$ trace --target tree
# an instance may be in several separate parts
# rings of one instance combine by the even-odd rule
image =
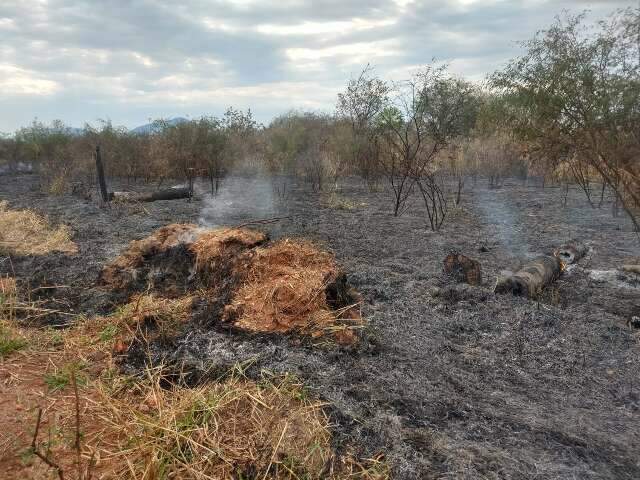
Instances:
[[[585,27],[585,15],[559,17],[548,30],[538,32],[532,40],[524,43],[527,53],[513,61],[503,70],[493,74],[492,85],[510,99],[512,108],[509,120],[517,134],[531,145],[531,152],[544,161],[558,163],[574,158],[589,167],[573,171],[580,172],[595,171],[616,194],[618,200],[639,230],[640,226],[635,210],[640,206],[640,127],[640,9],[626,9],[601,22],[596,30]]]
[[[378,149],[379,143],[377,139],[379,132],[376,126],[376,119],[387,106],[390,87],[387,83],[373,75],[373,70],[368,64],[358,77],[349,81],[345,92],[338,94],[336,113],[337,119],[345,119],[349,126],[350,138],[348,144],[348,157],[351,163],[356,166],[360,176],[372,187],[376,182],[378,177]]]
[[[380,164],[392,188],[394,195],[394,207],[393,212],[395,216],[402,214],[413,188],[417,185],[421,193],[428,211],[433,212],[433,202],[439,203],[436,209],[442,213],[446,210],[445,199],[440,190],[439,183],[436,178],[435,160],[439,152],[447,146],[452,139],[469,130],[474,119],[473,111],[471,107],[474,91],[473,87],[462,80],[451,77],[446,73],[446,67],[427,66],[410,80],[394,86],[394,94],[390,102],[379,116],[379,124],[385,144]],[[442,222],[430,223],[433,229],[439,228]]]

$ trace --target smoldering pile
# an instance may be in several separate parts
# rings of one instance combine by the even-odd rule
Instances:
[[[196,321],[201,325],[255,333],[297,333],[313,338],[331,339],[340,344],[352,344],[358,340],[354,328],[362,323],[359,306],[360,297],[348,284],[346,277],[331,254],[322,251],[309,242],[289,239],[270,242],[263,232],[247,228],[228,228],[204,229],[192,224],[171,224],[161,228],[148,237],[131,243],[127,249],[103,269],[100,276],[101,285],[114,292],[121,303],[138,299],[142,293],[171,301],[194,297],[190,321]]]

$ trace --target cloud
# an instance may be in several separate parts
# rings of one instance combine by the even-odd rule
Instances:
[[[519,52],[515,40],[523,40],[550,23],[563,8],[592,8],[594,18],[629,3],[613,1],[541,0],[392,0],[193,0],[178,2],[171,0],[1,0],[0,7],[0,98],[3,108],[0,131],[14,130],[37,116],[44,120],[59,118],[72,125],[107,117],[117,124],[135,126],[157,116],[221,114],[228,105],[251,109],[263,122],[291,108],[333,110],[337,91],[368,62],[374,65],[381,77],[398,79],[434,59],[449,63],[454,72],[479,80]]]

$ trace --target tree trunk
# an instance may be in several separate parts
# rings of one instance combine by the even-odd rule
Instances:
[[[96,167],[99,185],[102,199],[104,203],[108,203],[110,196],[107,188],[101,156],[100,146],[98,145],[96,148]]]
[[[535,298],[548,285],[554,282],[559,276],[561,272],[561,263],[560,259],[554,256],[542,256],[525,264],[521,269],[514,274],[506,277],[499,278],[494,289],[494,293],[510,293],[514,295]]]

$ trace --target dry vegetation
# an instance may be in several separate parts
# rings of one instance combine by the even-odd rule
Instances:
[[[195,302],[207,305],[207,323],[212,324],[218,321],[248,332],[275,333],[298,332],[317,338],[327,334],[341,344],[351,344],[357,340],[353,330],[363,323],[359,309],[360,297],[347,283],[333,256],[304,241],[284,239],[270,244],[262,232],[246,228],[223,228],[213,229],[199,228],[194,225],[172,224],[161,228],[147,238],[132,242],[124,252],[105,267],[101,274],[101,283],[108,288],[129,296],[136,291],[154,292],[155,297],[148,295],[136,295],[124,310],[131,311],[148,326],[156,325],[153,312],[145,307],[150,301],[180,309]]]
[[[259,383],[245,379],[240,366],[216,383],[189,388],[170,383],[161,368],[146,371],[146,377],[129,377],[118,374],[111,327],[102,319],[82,322],[65,332],[25,330],[2,320],[2,346],[6,347],[9,338],[11,350],[4,348],[0,372],[10,393],[3,393],[4,429],[0,437],[4,452],[0,458],[6,478],[49,478],[59,470],[68,478],[128,478],[135,479],[188,478],[199,479],[250,478],[290,479],[303,478],[352,478],[375,479],[387,478],[386,466],[378,460],[364,461],[361,466],[353,457],[337,457],[331,446],[331,427],[323,411],[323,404],[312,397],[296,379],[265,374]],[[32,437],[40,409],[43,416],[38,436]],[[78,448],[71,439],[80,431],[81,441]],[[42,461],[34,456],[36,450],[47,459]],[[78,386],[78,398],[74,393],[74,381]]]
[[[190,387],[173,371],[169,373],[162,367],[146,368],[141,375],[128,376],[119,372],[118,363],[133,343],[145,347],[153,342],[175,336],[190,319],[197,291],[169,298],[152,292],[132,293],[129,300],[108,317],[76,318],[72,327],[62,330],[28,328],[30,312],[40,312],[37,303],[27,301],[29,293],[20,291],[13,277],[0,278],[0,402],[3,407],[0,463],[6,478],[124,478],[147,479],[180,478],[207,479],[242,478],[285,479],[340,478],[388,479],[387,467],[381,459],[359,460],[347,453],[337,455],[332,446],[332,429],[322,404],[293,376],[262,373],[259,380],[250,380],[242,374],[246,365],[239,365],[215,381]],[[309,245],[286,242],[256,251],[251,276],[270,274],[274,254],[287,271],[275,271],[270,289],[283,311],[270,311],[265,315],[278,324],[279,313],[286,319],[287,309],[300,310],[301,306],[312,316],[328,307],[324,299],[325,281],[339,274],[331,256],[319,252]],[[190,245],[194,270],[213,272],[232,256],[266,241],[264,235],[252,230],[225,229],[217,231],[199,230],[189,224],[166,227],[145,240],[136,242],[106,270],[112,283],[124,277],[115,273],[118,268],[133,271],[151,257]],[[12,223],[12,233],[23,239],[20,253],[44,254],[43,239],[47,241],[47,224],[31,211],[15,212],[3,206],[5,218],[28,218],[36,221]],[[312,276],[306,281],[315,286],[301,297],[283,298],[279,291],[295,277],[300,284],[303,268]],[[67,233],[48,243],[51,251],[71,244]],[[243,306],[250,294],[240,289],[233,308]],[[32,232],[34,223],[42,226],[37,235],[26,235]],[[131,288],[130,282],[118,282],[120,288]]]
[[[273,120],[268,126],[259,125],[250,114],[230,108],[223,116],[174,123],[156,120],[149,134],[139,135],[105,122],[98,128],[87,125],[82,134],[74,134],[59,121],[47,126],[37,121],[0,141],[0,161],[10,169],[30,167],[40,171],[43,189],[55,194],[72,191],[87,197],[95,184],[95,150],[100,146],[108,177],[123,179],[131,186],[141,182],[159,187],[170,181],[190,182],[193,178],[204,177],[215,195],[228,173],[255,175],[268,173],[278,180],[273,183],[283,200],[293,178],[303,180],[314,190],[334,190],[340,178],[357,175],[372,190],[385,183],[391,194],[394,215],[402,215],[410,206],[406,202],[416,190],[422,198],[425,221],[432,230],[439,230],[448,217],[450,206],[459,204],[470,179],[486,176],[490,187],[499,189],[505,177],[542,177],[543,181],[580,187],[593,207],[602,205],[605,189],[615,193],[614,215],[623,210],[636,222],[640,201],[640,178],[636,159],[639,151],[637,98],[640,92],[637,35],[639,18],[637,8],[618,11],[595,30],[587,28],[584,16],[564,16],[523,45],[525,53],[491,76],[485,89],[447,73],[446,68],[428,65],[407,81],[395,82],[380,79],[369,66],[346,84],[333,115],[292,111]],[[339,208],[350,207],[338,201]]]
[[[77,250],[77,246],[71,241],[71,235],[67,226],[63,225],[52,227],[45,218],[31,210],[13,210],[8,208],[7,202],[3,200],[0,204],[0,254],[27,255],[43,255],[54,251],[74,254]]]
[[[271,242],[264,233],[245,226],[210,229],[175,222],[133,242],[102,269],[95,294],[106,294],[116,307],[109,314],[85,316],[68,308],[66,329],[36,328],[32,323],[58,311],[32,297],[27,282],[13,274],[0,277],[0,466],[6,478],[88,478],[387,479],[391,474],[383,456],[362,460],[348,448],[336,449],[327,405],[296,378],[286,373],[246,376],[244,363],[206,383],[191,384],[174,365],[152,365],[150,350],[159,344],[170,344],[189,326],[246,337],[289,335],[310,351],[330,343],[337,357],[358,343],[363,325],[360,295],[350,288],[334,256],[308,241],[285,238]],[[41,190],[57,195],[72,193],[91,201],[95,183],[95,150],[101,147],[109,180],[146,190],[170,183],[203,179],[214,197],[229,174],[269,175],[278,201],[285,205],[295,182],[305,183],[306,193],[323,191],[318,203],[333,216],[356,216],[368,203],[339,191],[339,181],[355,175],[370,191],[384,190],[394,219],[417,209],[430,232],[427,250],[443,239],[435,233],[449,223],[473,222],[463,204],[470,183],[487,180],[491,225],[501,225],[509,213],[494,200],[507,179],[536,177],[563,187],[566,209],[571,186],[583,190],[590,208],[600,208],[611,195],[614,216],[624,209],[637,231],[640,205],[639,71],[638,10],[619,11],[595,30],[585,29],[583,17],[563,17],[524,45],[526,53],[492,76],[484,89],[431,64],[404,83],[383,80],[369,67],[345,86],[333,115],[290,111],[262,127],[249,113],[230,109],[220,118],[209,117],[173,124],[158,120],[150,134],[136,135],[107,123],[75,135],[59,121],[49,126],[37,122],[0,141],[0,165],[15,171],[27,166],[38,171]],[[410,345],[393,345],[379,364],[357,357],[334,368],[351,368],[377,388],[355,383],[336,397],[359,403],[369,423],[360,428],[399,457],[407,477],[427,467],[435,474],[499,478],[520,458],[523,472],[532,473],[553,454],[547,445],[559,445],[570,460],[554,460],[563,474],[572,462],[610,472],[637,472],[622,440],[608,431],[620,427],[604,410],[613,402],[603,390],[615,372],[599,362],[620,347],[620,371],[634,345],[620,326],[556,314],[556,307],[572,301],[586,317],[587,294],[554,287],[530,293],[538,305],[489,297],[480,263],[453,250],[458,241],[449,238],[444,267],[449,276],[474,286],[447,285],[427,291],[422,280],[441,281],[421,264],[426,256],[398,251],[396,257],[386,254],[405,240],[371,225],[374,212],[367,212],[367,227],[390,238],[361,238],[353,244],[371,249],[376,266],[359,273],[362,284],[379,278],[369,293],[379,304],[397,301],[386,296],[392,290],[403,303],[394,303],[389,330]],[[0,254],[8,259],[71,255],[79,252],[68,226],[54,225],[33,210],[13,210],[0,201]],[[415,361],[426,353],[433,356],[433,377],[424,377],[405,392],[404,373],[393,370],[390,380],[376,378],[389,362]],[[631,297],[639,267],[635,263],[621,267],[634,281],[625,281],[622,307],[605,305],[606,318],[627,315],[627,328],[636,328],[638,306]],[[588,435],[560,426],[564,413],[556,384],[566,389],[576,411],[592,412],[595,419]],[[630,419],[638,407],[636,387],[627,372],[611,390],[623,418]],[[566,278],[591,289],[591,281],[621,282],[619,271],[580,269]],[[498,228],[492,251],[484,244],[477,251],[502,258],[514,242]],[[404,314],[441,320],[405,334]],[[143,364],[133,376],[123,373],[128,354],[136,351]],[[553,409],[528,395],[542,384],[548,387]],[[147,208],[115,205],[125,215],[149,214]],[[584,405],[585,392],[577,387],[596,390],[598,405]],[[609,351],[594,346],[584,333],[590,327]],[[519,442],[536,452],[532,458],[518,457]],[[365,345],[372,357],[381,353],[376,338]],[[559,261],[549,256],[556,267],[545,285],[560,278]],[[404,270],[388,274],[380,266],[396,263]],[[402,275],[415,269],[425,270],[407,283]],[[419,469],[406,462],[425,453]],[[428,312],[404,305],[419,299]],[[488,303],[485,315],[465,314]],[[572,351],[562,335],[579,345]],[[418,378],[428,367],[407,373]],[[495,431],[502,436],[489,448]],[[407,239],[418,229],[403,230]],[[620,451],[608,452],[608,442]]]

